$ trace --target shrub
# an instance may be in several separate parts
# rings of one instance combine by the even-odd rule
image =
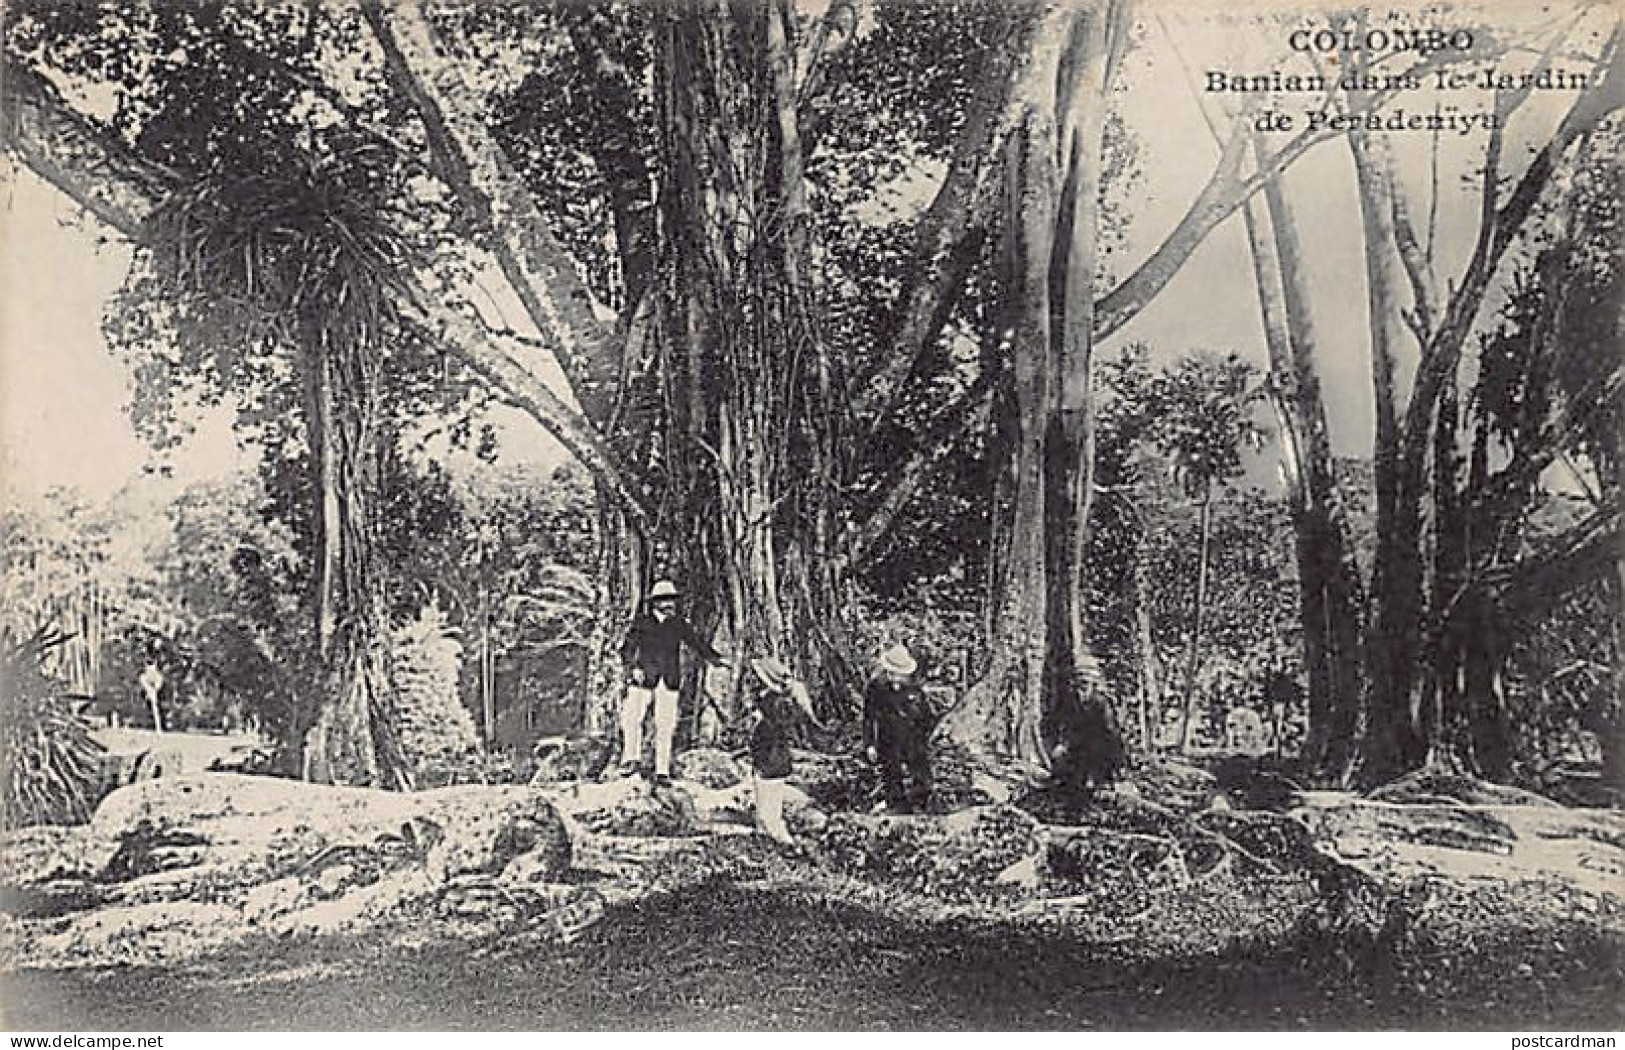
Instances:
[[[462,649],[437,602],[422,608],[418,616],[393,632],[390,641],[390,673],[394,697],[394,732],[417,787],[431,787],[456,782],[482,781],[487,778],[473,768],[483,766],[479,741],[471,714],[460,699],[458,688]]]
[[[41,824],[79,823],[87,820],[96,800],[95,787],[103,748],[90,735],[87,723],[74,710],[65,684],[46,673],[42,662],[48,652],[67,638],[41,632],[19,642],[8,632],[0,636],[0,754],[0,826],[12,828]]]

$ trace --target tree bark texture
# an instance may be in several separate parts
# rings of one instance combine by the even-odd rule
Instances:
[[[379,437],[376,425],[377,358],[375,348],[330,338],[320,318],[301,318],[307,385],[307,427],[318,495],[316,510],[316,612],[324,687],[314,721],[304,738],[304,777],[317,782],[363,786],[410,787],[407,768],[393,745],[391,698],[387,661],[388,618],[376,563],[376,503]]]
[[[1127,35],[1126,9],[1118,3],[1044,8],[1031,23],[1012,100],[1011,133],[1005,146],[1001,276],[1015,424],[1011,435],[1008,521],[999,526],[1002,543],[987,670],[945,717],[937,732],[938,748],[971,784],[1074,775],[1086,783],[1110,775],[1122,748],[1091,678],[1082,590],[1093,459],[1091,364],[1099,193],[1106,94]]]
[[[841,581],[833,572],[833,366],[821,347],[809,259],[808,217],[793,76],[796,48],[794,12],[788,3],[736,4],[718,1],[664,9],[657,24],[657,100],[664,157],[659,246],[664,424],[659,452],[666,510],[650,556],[689,585],[694,619],[742,656],[778,654],[827,697],[841,674]],[[725,708],[720,725],[737,713]]]
[[[1371,592],[1375,608],[1369,618],[1365,657],[1367,680],[1361,743],[1361,776],[1368,781],[1384,781],[1420,765],[1427,747],[1418,727],[1421,685],[1417,674],[1423,625],[1422,592],[1422,463],[1402,448],[1400,422],[1407,414],[1405,393],[1401,390],[1398,361],[1402,336],[1400,282],[1392,217],[1392,177],[1379,152],[1381,142],[1361,130],[1349,134],[1355,163],[1363,230],[1376,419],[1374,462],[1377,504],[1377,546]]]
[[[1192,746],[1192,731],[1197,693],[1197,680],[1201,659],[1201,646],[1207,593],[1211,538],[1211,523],[1213,495],[1211,481],[1203,494],[1199,512],[1198,560],[1184,688],[1179,745],[1181,752],[1189,753]]]
[[[1250,200],[1243,213],[1254,264],[1270,364],[1270,389],[1278,417],[1293,520],[1308,697],[1308,728],[1303,757],[1309,768],[1328,780],[1341,780],[1353,756],[1359,707],[1362,585],[1339,496],[1319,376],[1319,352],[1295,221],[1279,176],[1265,184],[1262,203]]]
[[[1140,672],[1139,722],[1140,750],[1142,754],[1150,754],[1156,748],[1163,707],[1163,693],[1160,657],[1157,653],[1153,631],[1150,544],[1143,524],[1137,531],[1134,555],[1132,590],[1134,621],[1134,648]]]

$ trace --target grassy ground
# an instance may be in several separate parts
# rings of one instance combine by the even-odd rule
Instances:
[[[510,938],[487,948],[433,944],[407,949],[385,938],[276,945],[234,951],[185,968],[20,972],[0,980],[5,1026],[14,1029],[124,1030],[545,1029],[1346,1029],[1396,1028],[1613,1030],[1625,1026],[1618,947],[1607,943],[1475,960],[1468,970],[1484,979],[1424,993],[1375,964],[1338,965],[1332,946],[1288,940],[1269,947],[1140,958],[1130,948],[1063,933],[900,919],[781,887],[712,886],[615,910],[579,942],[563,948]]]

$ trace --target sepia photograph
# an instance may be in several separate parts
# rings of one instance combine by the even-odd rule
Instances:
[[[197,1032],[1503,1032],[1521,1046],[1606,1047],[1625,1026],[1625,232],[1625,14],[1615,2],[1134,0],[2,0],[0,50],[0,1030],[137,1036]]]

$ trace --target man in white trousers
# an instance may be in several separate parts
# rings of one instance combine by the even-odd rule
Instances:
[[[678,690],[680,679],[680,649],[686,645],[708,663],[726,664],[726,660],[709,646],[676,611],[680,593],[672,581],[662,579],[650,591],[645,612],[633,618],[620,654],[629,679],[621,711],[622,769],[623,776],[642,772],[643,722],[652,704],[654,727],[654,781],[659,784],[669,783],[673,742],[678,716]]]

